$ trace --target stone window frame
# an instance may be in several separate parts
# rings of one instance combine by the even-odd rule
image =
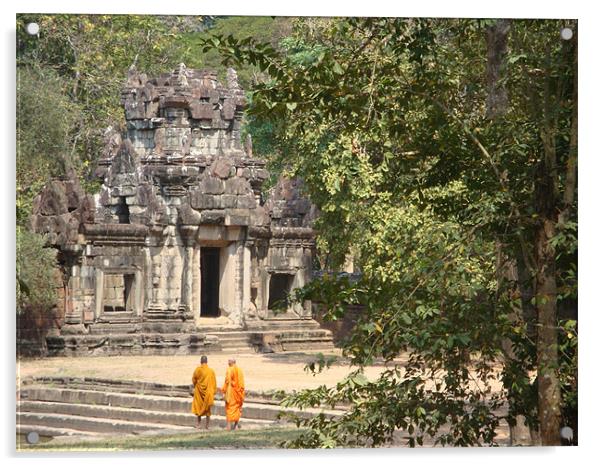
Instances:
[[[95,294],[95,320],[102,318],[110,318],[114,313],[104,311],[104,279],[105,275],[133,275],[134,277],[130,293],[132,294],[132,311],[120,312],[119,316],[141,317],[143,312],[143,278],[141,268],[133,266],[131,267],[115,267],[107,266],[105,267],[97,268],[95,276],[96,281]]]
[[[266,310],[271,311],[269,303],[271,298],[270,294],[272,283],[272,279],[274,275],[286,275],[290,276],[291,281],[290,286],[289,293],[295,289],[295,283],[297,278],[298,270],[292,269],[277,269],[269,267],[265,270],[268,272],[268,279],[266,285],[265,302]],[[286,313],[292,309],[287,308]]]

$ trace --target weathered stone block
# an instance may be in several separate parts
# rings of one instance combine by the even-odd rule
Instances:
[[[225,194],[221,196],[220,197],[220,204],[222,208],[229,209],[234,209],[236,208],[237,200],[237,196],[235,195],[229,195]]]
[[[282,218],[283,209],[277,206],[275,206],[270,213],[272,218],[274,219],[278,219]]]
[[[211,120],[213,117],[213,104],[197,101],[190,104],[191,117],[197,119],[206,119]]]
[[[228,194],[243,195],[252,192],[251,186],[246,179],[238,177],[233,177],[225,180],[225,193]]]
[[[222,113],[224,119],[226,120],[230,120],[234,119],[236,107],[236,104],[234,100],[230,98],[226,99],[225,99],[223,106]]]
[[[136,203],[141,206],[148,206],[151,196],[153,196],[153,190],[151,185],[147,184],[142,184],[138,186],[135,199]]]
[[[222,157],[217,159],[216,159],[210,168],[210,173],[216,176],[224,179],[230,176],[230,172],[233,165],[232,161],[228,158]]]
[[[112,204],[119,203],[119,197],[124,196],[134,196],[136,193],[136,188],[133,184],[127,185],[121,185],[113,187],[111,191],[111,195],[117,199],[112,199]]]
[[[227,209],[225,217],[225,226],[235,225],[244,226],[249,224],[250,219],[250,215],[248,210],[238,209]]]
[[[193,209],[190,204],[183,204],[181,208],[178,209],[179,220],[181,224],[188,225],[198,225],[201,221],[201,214]]]
[[[209,210],[201,212],[201,223],[212,224],[223,224],[225,220],[225,211],[221,210]]]
[[[256,207],[256,203],[255,198],[253,194],[248,195],[238,196],[237,195],[236,204],[236,208],[239,209],[253,209]]]
[[[225,189],[224,182],[220,179],[213,176],[205,175],[201,177],[197,190],[202,193],[209,194],[220,194],[224,193]]]
[[[210,89],[209,92],[209,101],[211,104],[215,104],[219,102],[219,96],[220,98],[219,91],[215,89]]]
[[[220,208],[219,197],[214,195],[208,194],[204,194],[199,191],[195,191],[195,193],[191,195],[190,199],[190,203],[191,207],[198,210]]]
[[[34,213],[45,216],[56,215],[60,215],[66,213],[68,210],[68,201],[65,188],[61,182],[57,181],[52,181],[44,190],[34,204]]]

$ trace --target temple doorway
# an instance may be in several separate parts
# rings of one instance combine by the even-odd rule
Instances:
[[[219,305],[220,261],[219,258],[221,249],[217,248],[206,247],[201,249],[201,306],[200,313],[201,317],[216,317],[220,316]]]

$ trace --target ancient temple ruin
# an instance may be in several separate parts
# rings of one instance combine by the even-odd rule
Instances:
[[[234,71],[229,69],[226,87],[218,82],[216,73],[190,69],[181,64],[174,72],[151,78],[132,69],[120,97],[125,110],[126,133],[110,132],[96,173],[104,181],[99,193],[87,196],[73,177],[50,182],[35,202],[33,222],[35,231],[46,234],[50,244],[58,249],[63,280],[55,334],[47,338],[49,354],[184,354],[223,349],[249,348],[272,351],[332,345],[331,333],[320,328],[311,315],[311,303],[287,305],[285,296],[311,279],[314,240],[311,226],[312,204],[300,195],[298,181],[281,179],[264,200],[260,189],[268,177],[264,161],[253,156],[251,146],[241,144],[241,126],[245,98]]]

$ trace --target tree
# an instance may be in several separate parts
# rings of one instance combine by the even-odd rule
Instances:
[[[217,70],[219,79],[225,79],[227,67],[223,66],[221,57],[217,51],[211,48],[199,54],[198,42],[215,34],[225,36],[231,36],[239,40],[243,40],[250,37],[258,41],[269,43],[276,49],[280,48],[281,40],[289,35],[291,27],[291,19],[286,17],[252,16],[225,16],[223,17],[214,17],[209,25],[203,31],[182,31],[180,38],[182,44],[178,52],[187,66]],[[261,81],[265,78],[258,68],[250,64],[244,64],[237,69],[239,81],[242,88],[247,89],[255,82]]]
[[[96,161],[103,148],[103,135],[108,127],[120,128],[123,110],[120,101],[120,92],[131,66],[135,66],[149,76],[172,71],[178,63],[185,62],[187,66],[214,69],[223,77],[226,71],[213,50],[199,55],[196,44],[199,38],[206,37],[210,30],[243,38],[251,36],[276,43],[288,33],[290,20],[286,18],[258,17],[214,17],[127,15],[78,15],[18,14],[17,19],[17,69],[20,74],[30,68],[39,70],[46,75],[52,74],[64,82],[56,88],[78,109],[65,117],[77,117],[69,134],[64,139],[69,149],[65,154],[82,177],[83,184],[92,190],[96,187],[91,181]],[[250,65],[239,70],[241,83],[245,86],[258,79],[258,70]],[[40,36],[29,36],[24,27],[30,22],[37,22],[40,27]]]
[[[56,250],[45,247],[45,239],[41,236],[31,232],[24,228],[17,226],[17,262],[16,266],[17,276],[16,290],[17,314],[22,314],[31,308],[42,309],[51,307],[55,304],[56,298],[55,281],[53,273],[56,265]]]
[[[64,175],[68,167],[72,167],[70,156],[70,139],[76,128],[79,109],[64,93],[65,82],[51,70],[34,67],[21,67],[18,72],[17,111],[16,201],[17,207],[17,223],[22,226],[28,226],[33,199],[50,177]]]
[[[131,66],[135,66],[151,75],[172,70],[178,62],[179,53],[178,32],[178,23],[169,24],[156,16],[130,15],[43,15],[21,14],[17,16],[17,70],[19,74],[27,68],[41,69],[46,74],[53,73],[63,81],[60,91],[78,109],[70,117],[77,117],[74,130],[64,139],[70,150],[65,153],[78,173],[82,175],[85,187],[91,181],[96,161],[102,150],[104,133],[109,126],[120,127],[123,111],[120,101],[120,92]],[[25,25],[30,22],[37,22],[40,27],[40,36],[29,36],[25,31]]]
[[[560,327],[558,303],[574,308],[576,296],[576,39],[562,42],[559,31],[565,25],[577,30],[574,21],[497,21],[354,18],[298,22],[296,36],[320,50],[306,61],[296,61],[267,45],[218,36],[206,41],[206,47],[219,47],[229,63],[249,62],[270,74],[271,80],[255,85],[250,113],[264,120],[286,122],[279,130],[279,138],[286,143],[281,162],[292,175],[303,177],[312,201],[320,208],[318,244],[334,269],[351,250],[364,275],[356,284],[328,275],[307,287],[300,295],[326,303],[329,318],[340,318],[347,303],[365,305],[364,314],[343,350],[360,368],[380,356],[391,363],[402,350],[410,352],[406,365],[395,364],[376,381],[366,381],[359,371],[335,387],[301,392],[287,402],[299,406],[350,402],[349,412],[339,420],[320,416],[301,422],[312,428],[298,439],[294,446],[377,445],[390,440],[399,427],[406,431],[409,445],[422,442],[425,435],[435,436],[439,443],[463,445],[495,442],[495,429],[503,417],[512,424],[522,414],[533,429],[539,427],[542,444],[558,444],[562,410],[576,385],[559,386],[566,375],[559,368],[573,371],[575,352],[558,355],[559,336],[575,338],[574,320]],[[494,380],[502,384],[502,392],[493,392]]]

